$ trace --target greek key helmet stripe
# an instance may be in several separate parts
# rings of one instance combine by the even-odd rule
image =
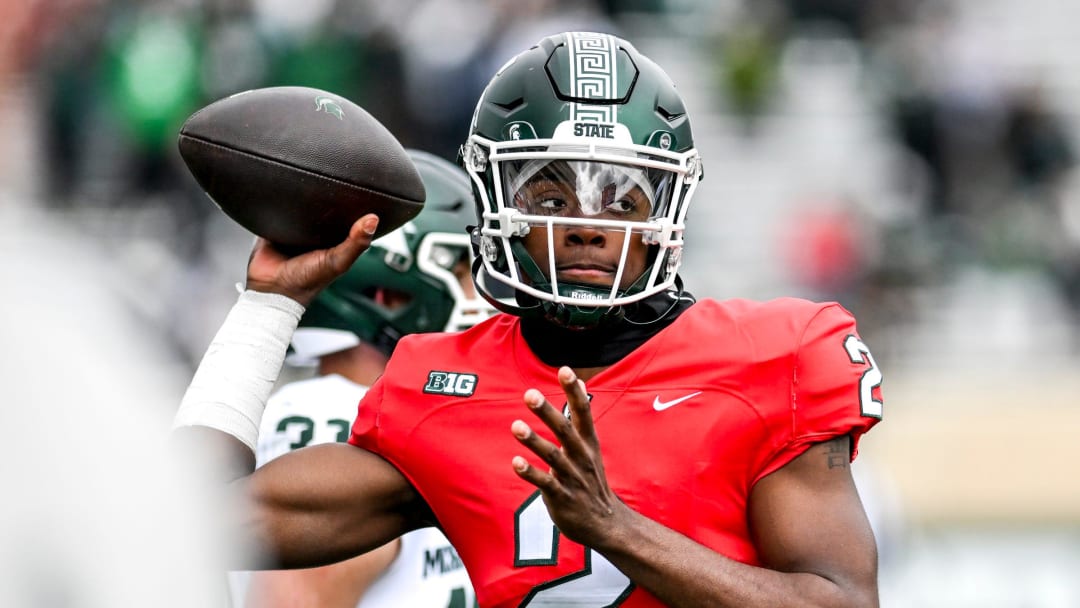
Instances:
[[[571,90],[575,97],[587,99],[611,99],[616,96],[617,86],[616,59],[616,45],[615,38],[609,34],[587,33],[572,33],[568,35],[569,47]],[[612,105],[605,106],[574,103],[570,103],[570,120],[578,121],[616,122],[616,107]]]

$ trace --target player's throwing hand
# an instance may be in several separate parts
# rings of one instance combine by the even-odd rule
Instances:
[[[285,295],[305,306],[311,302],[319,291],[351,267],[354,261],[369,247],[379,219],[373,214],[368,214],[357,220],[353,225],[346,240],[332,248],[311,251],[289,258],[264,238],[257,238],[249,260],[246,288],[257,291]]]

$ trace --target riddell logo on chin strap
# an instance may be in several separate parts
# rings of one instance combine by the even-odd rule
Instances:
[[[466,397],[474,394],[478,378],[475,374],[455,372],[436,371],[432,370],[429,374],[427,382],[423,389],[423,393],[449,395]]]
[[[592,292],[581,290],[573,290],[569,295],[571,298],[588,300],[593,301],[603,301],[607,299],[605,296]]]

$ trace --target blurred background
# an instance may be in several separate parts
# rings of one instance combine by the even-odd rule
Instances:
[[[854,312],[885,376],[886,421],[865,438],[855,469],[881,548],[882,607],[1080,607],[1080,252],[1080,4],[1061,0],[395,0],[143,0],[20,0],[0,7],[0,316],[7,347],[0,356],[4,413],[29,416],[5,432],[28,438],[19,429],[97,411],[111,413],[72,431],[124,449],[164,430],[203,351],[234,300],[253,238],[219,212],[189,177],[176,151],[176,133],[183,120],[205,104],[243,89],[290,84],[328,89],[363,105],[405,143],[453,159],[482,86],[506,59],[548,34],[569,29],[608,31],[627,38],[666,69],[684,94],[706,169],[690,216],[684,277],[696,296],[770,298],[787,294],[840,302]],[[70,454],[69,434],[29,459],[13,450],[2,466],[27,489],[53,485],[76,463],[86,471],[95,449]],[[127,472],[116,491],[155,474],[149,469]],[[55,588],[39,602],[25,605],[55,605]]]

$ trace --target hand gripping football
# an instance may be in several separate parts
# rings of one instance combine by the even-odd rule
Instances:
[[[334,94],[306,87],[270,87],[243,92],[217,101],[194,113],[181,127],[178,144],[181,156],[200,186],[223,212],[247,229],[287,251],[297,252],[334,246],[344,240],[354,220],[368,213],[376,213],[380,219],[375,239],[404,224],[419,213],[427,196],[420,176],[401,144],[384,126],[362,108]]]

